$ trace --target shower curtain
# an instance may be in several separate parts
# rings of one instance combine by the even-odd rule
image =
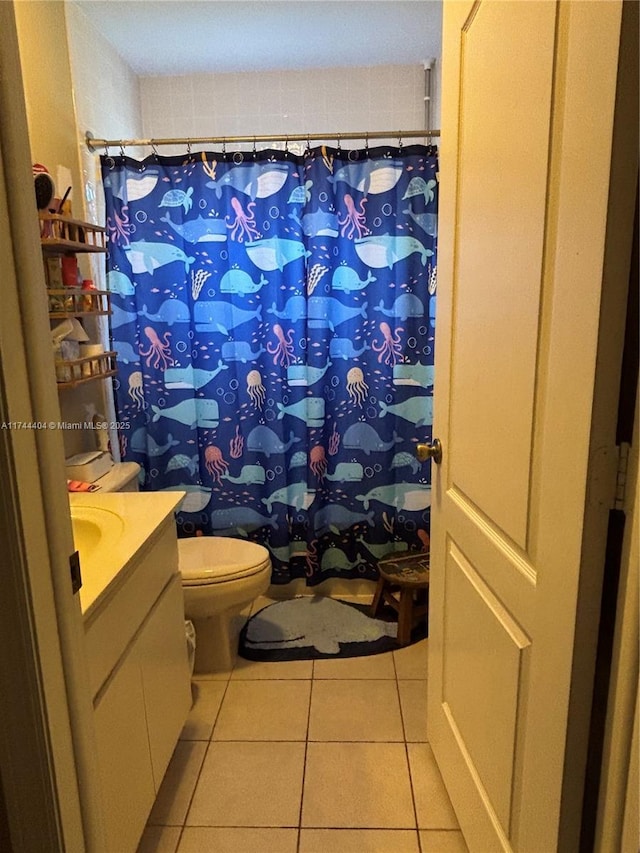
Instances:
[[[323,146],[298,155],[280,151],[188,154],[182,157],[101,157],[107,216],[108,246],[107,285],[112,295],[111,335],[120,370],[114,384],[123,458],[141,463],[145,489],[186,491],[177,518],[180,535],[206,534],[244,537],[269,547],[275,584],[303,576],[310,587],[332,576],[376,578],[375,562],[387,552],[421,549],[428,540],[431,471],[414,458],[415,443],[431,440],[436,273],[437,159],[435,148],[420,146],[345,151]]]

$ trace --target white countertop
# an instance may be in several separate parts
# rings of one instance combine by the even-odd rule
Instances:
[[[81,541],[75,544],[79,547],[82,579],[80,599],[82,613],[86,619],[99,608],[127,576],[127,569],[132,565],[133,559],[146,542],[150,542],[165,520],[174,513],[185,493],[178,491],[170,492],[73,493],[69,495],[72,524],[74,516],[85,519],[92,530],[100,526],[102,537],[83,552]]]

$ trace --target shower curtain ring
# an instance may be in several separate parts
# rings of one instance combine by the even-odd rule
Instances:
[[[108,145],[105,144],[105,152],[104,157],[109,169],[112,170],[115,168],[115,160],[110,156],[109,151]]]
[[[256,159],[257,150],[256,147],[256,138],[254,135],[253,140],[253,146],[252,153],[253,159]]]
[[[222,143],[222,148],[223,160],[227,161],[226,160],[226,138],[223,138]]]
[[[398,144],[399,149],[402,149],[403,147],[402,135],[402,131],[398,131],[398,140],[399,146]]]
[[[341,153],[341,137],[338,133],[337,138],[337,149],[338,153]]]
[[[187,139],[187,154],[190,158],[191,154],[191,140],[189,139]]]
[[[365,154],[368,158],[369,152],[369,136],[368,131],[365,135]]]
[[[158,156],[158,152],[156,144],[154,140],[151,140],[151,144],[152,152],[153,155],[156,159],[157,161]]]
[[[285,156],[288,156],[289,152],[289,140],[288,136],[285,136]]]
[[[120,144],[120,149],[119,154],[120,152],[120,157],[125,157],[125,150],[123,141],[121,139]]]

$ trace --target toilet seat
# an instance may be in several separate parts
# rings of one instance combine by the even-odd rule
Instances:
[[[183,586],[199,586],[215,584],[249,577],[270,568],[270,555],[266,548],[257,544],[227,537],[202,536],[178,540],[179,565]]]

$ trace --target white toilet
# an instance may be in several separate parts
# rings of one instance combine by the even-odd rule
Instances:
[[[235,617],[251,602],[266,591],[270,584],[272,568],[268,550],[257,544],[227,537],[203,536],[178,540],[179,566],[182,578],[186,618],[193,622],[196,632],[195,673],[210,673],[230,670],[234,662],[239,632],[239,621]],[[97,482],[105,492],[126,491],[138,491],[138,474],[141,468],[136,462],[117,463]]]
[[[224,537],[201,536],[178,540],[179,566],[182,577],[186,616],[194,623],[196,634],[195,673],[210,673],[230,670],[234,663],[241,620],[235,618],[244,607],[266,591],[270,583],[272,568],[268,549],[255,543]]]

